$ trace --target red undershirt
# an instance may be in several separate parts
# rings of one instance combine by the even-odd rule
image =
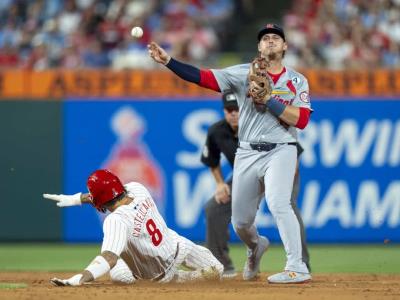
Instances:
[[[268,74],[271,78],[274,84],[276,84],[277,80],[278,81],[282,74],[286,72],[286,68],[284,66],[281,72],[277,74],[272,74],[274,73],[267,72]]]

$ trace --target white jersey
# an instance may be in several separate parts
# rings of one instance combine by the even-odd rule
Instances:
[[[176,233],[168,228],[164,220],[158,211],[153,199],[147,189],[140,183],[132,182],[124,186],[129,195],[133,200],[130,204],[120,206],[106,217],[103,224],[104,237],[101,251],[110,251],[121,257],[126,263],[136,279],[153,279],[157,280],[163,277],[168,270],[172,267],[178,251]]]

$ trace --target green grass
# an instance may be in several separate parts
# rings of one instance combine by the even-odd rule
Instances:
[[[100,244],[77,245],[69,244],[0,244],[0,271],[73,271],[77,271],[82,269],[87,266],[96,255],[100,252],[101,246]]]
[[[400,244],[383,244],[381,245],[310,245],[311,263],[314,273],[375,273],[400,274]],[[100,251],[100,244],[75,245],[67,244],[0,244],[0,271],[79,271],[86,267],[90,262]],[[282,270],[285,262],[285,254],[282,246],[276,245],[272,245],[262,260],[261,271],[273,272]],[[241,270],[246,258],[244,246],[234,245],[231,248],[231,255],[238,270]]]
[[[9,289],[26,288],[28,285],[26,283],[0,283],[0,290],[3,289]]]
[[[309,247],[311,263],[313,273],[375,273],[400,274],[400,245],[388,244],[390,245],[312,245]],[[261,266],[261,271],[274,272],[283,270],[286,261],[284,247],[275,245],[271,247],[263,258]],[[236,246],[231,248],[231,253],[237,268],[241,269],[246,259],[244,250],[240,247]]]

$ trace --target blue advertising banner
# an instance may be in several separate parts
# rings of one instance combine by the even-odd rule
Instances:
[[[215,186],[212,174],[199,162],[208,127],[223,116],[220,102],[209,99],[195,99],[190,101],[168,100],[144,100],[130,101],[70,99],[64,103],[64,192],[70,194],[85,190],[86,177],[97,168],[108,168],[115,172],[124,182],[137,181],[143,184],[149,189],[168,225],[179,233],[195,241],[203,241],[205,237],[204,203],[212,196]],[[313,101],[314,112],[308,127],[298,135],[305,150],[300,165],[301,189],[298,201],[307,228],[308,240],[312,242],[380,242],[387,240],[400,242],[400,113],[400,101],[362,100]],[[69,241],[101,241],[103,215],[91,207],[85,206],[64,209],[64,240]],[[280,239],[272,217],[263,202],[257,217],[257,223],[261,233],[276,241]],[[231,171],[225,162],[224,170],[227,175]],[[232,231],[232,240],[238,239]]]

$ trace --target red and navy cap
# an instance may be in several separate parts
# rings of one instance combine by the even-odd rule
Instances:
[[[258,41],[260,41],[263,36],[268,33],[273,33],[279,35],[285,42],[285,35],[283,29],[276,24],[268,23],[270,24],[266,24],[263,28],[262,27],[258,33]]]

